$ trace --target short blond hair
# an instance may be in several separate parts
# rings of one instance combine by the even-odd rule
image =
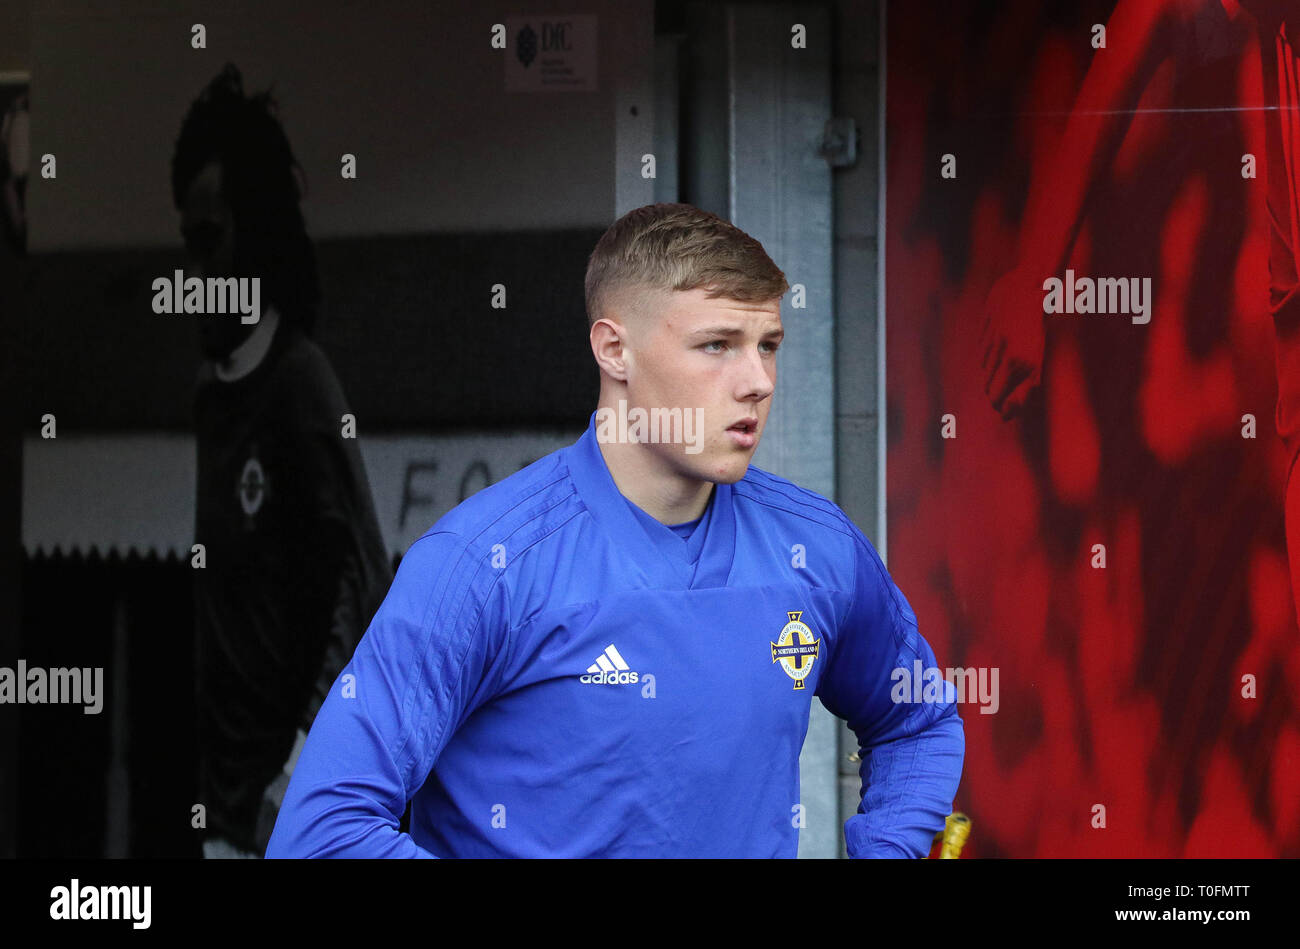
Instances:
[[[600,238],[590,256],[585,279],[585,297],[589,328],[605,314],[615,296],[627,301],[626,290],[651,289],[669,292],[707,288],[709,299],[723,297],[743,302],[765,302],[782,297],[790,287],[785,277],[756,239],[714,214],[684,203],[655,203],[629,211],[613,223]]]

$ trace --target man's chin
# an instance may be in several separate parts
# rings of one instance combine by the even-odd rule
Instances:
[[[705,479],[714,483],[720,483],[733,484],[743,479],[747,472],[749,465],[749,454],[738,457],[728,458],[710,467]]]
[[[199,348],[205,358],[215,361],[225,361],[237,347],[247,339],[253,329],[251,325],[236,324],[235,326],[206,326],[201,328],[199,334]]]
[[[206,359],[215,362],[224,362],[230,355],[234,348],[233,346],[215,345],[217,344],[209,345],[204,344],[200,346],[201,355]]]

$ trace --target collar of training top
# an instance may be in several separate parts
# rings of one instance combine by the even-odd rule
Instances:
[[[593,410],[585,433],[566,450],[566,461],[579,496],[598,524],[620,548],[627,548],[629,564],[639,571],[647,585],[653,587],[706,588],[727,586],[734,558],[736,525],[733,498],[733,484],[717,483],[713,493],[711,516],[696,529],[706,532],[697,562],[692,565],[688,549],[667,525],[657,524],[657,530],[643,524],[635,515],[618,489],[601,454],[595,433],[596,414]]]

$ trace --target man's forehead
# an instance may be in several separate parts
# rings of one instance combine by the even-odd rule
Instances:
[[[760,325],[766,328],[780,328],[780,298],[759,302],[742,301],[723,296],[709,298],[705,289],[697,288],[689,291],[675,291],[660,295],[663,314],[686,328],[707,323],[722,322],[744,326]]]

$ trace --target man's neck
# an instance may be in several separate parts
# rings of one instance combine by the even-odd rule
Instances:
[[[641,444],[614,442],[602,443],[598,441],[598,447],[616,485],[621,494],[656,520],[669,526],[694,520],[702,516],[712,496],[714,484],[708,481],[687,477],[664,467],[662,461],[646,446]]]
[[[263,361],[271,346],[279,320],[278,310],[268,305],[263,311],[257,325],[251,334],[224,359],[214,361],[215,374],[218,379],[225,382],[232,382],[249,374]]]

